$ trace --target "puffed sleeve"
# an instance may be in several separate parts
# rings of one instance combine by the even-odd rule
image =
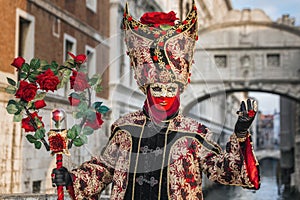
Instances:
[[[112,182],[116,162],[119,156],[119,144],[118,137],[114,137],[117,135],[112,135],[109,141],[104,150],[99,158],[94,157],[90,160],[86,162],[82,163],[80,167],[72,170],[73,185],[74,191],[74,195],[76,200],[85,199],[94,200],[98,199],[100,194],[105,188],[108,184]]]
[[[235,134],[232,134],[226,146],[226,150],[224,151],[215,143],[211,141],[212,132],[208,131],[205,136],[205,143],[211,145],[203,145],[199,152],[199,156],[202,170],[207,176],[210,180],[218,182],[222,184],[229,185],[234,185],[241,186],[246,188],[255,189],[259,189],[260,185],[258,163],[254,154],[252,146],[250,142],[250,138],[242,143],[239,142]],[[213,147],[215,148],[209,148],[209,146]]]

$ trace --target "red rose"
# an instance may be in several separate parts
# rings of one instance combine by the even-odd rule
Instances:
[[[73,75],[70,77],[70,81],[71,89],[74,89],[76,91],[82,91],[88,88],[90,88],[90,86],[87,80],[87,75],[85,73],[81,72],[73,71]]]
[[[56,90],[57,90],[57,86],[60,82],[57,76],[55,76],[55,75],[51,69],[47,69],[44,73],[41,74],[36,77],[37,78],[36,82],[40,85],[40,89],[48,91],[49,90],[53,91]]]
[[[64,116],[64,114],[61,110],[57,109],[57,110],[52,111],[52,119],[56,122],[61,122],[63,120]]]
[[[58,133],[57,134],[50,136],[48,139],[50,147],[50,150],[54,152],[60,152],[64,150],[65,149],[67,149],[67,143],[65,138],[63,137]]]
[[[141,23],[144,24],[153,24],[154,26],[161,25],[169,25],[174,26],[175,24],[175,20],[178,20],[174,11],[172,11],[168,13],[160,12],[149,12],[144,14],[140,19]]]
[[[102,117],[101,113],[96,112],[96,119],[93,121],[87,121],[85,125],[90,127],[95,130],[99,129],[103,123]]]
[[[25,101],[28,102],[34,99],[36,95],[37,90],[37,86],[35,84],[26,82],[27,81],[20,81],[20,84],[18,89],[15,95],[17,97],[15,98],[20,98]]]
[[[75,98],[71,96],[69,96],[68,99],[70,103],[71,106],[78,106],[81,101],[80,100],[80,99]]]
[[[38,109],[42,108],[46,106],[46,104],[44,100],[39,100],[35,102],[34,101],[34,106],[37,110]]]
[[[67,53],[73,58],[76,63],[81,64],[85,62],[86,62],[87,58],[87,56],[83,54],[80,54],[76,56],[70,52]]]
[[[13,63],[10,64],[18,69],[20,69],[25,62],[25,59],[24,58],[19,56],[20,57],[18,57],[13,60]]]
[[[36,117],[37,118],[42,122],[42,126],[44,126],[43,122],[42,121],[42,117],[38,116],[37,112],[33,112],[35,113],[31,113],[30,116],[26,117],[27,118],[22,119],[22,128],[24,128],[25,132],[35,132],[36,130],[33,124],[32,123],[32,119],[34,122]],[[41,126],[37,127],[37,128],[41,128],[39,127]]]

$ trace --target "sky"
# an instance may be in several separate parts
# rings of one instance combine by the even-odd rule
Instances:
[[[300,0],[231,0],[233,8],[236,9],[240,10],[244,8],[252,8],[250,9],[258,8],[264,10],[267,15],[274,21],[275,21],[279,18],[284,14],[288,14],[296,19],[296,21],[295,25],[299,26],[300,24]]]
[[[280,108],[279,103],[279,95],[272,94],[268,93],[256,92],[249,92],[249,97],[253,97],[253,98],[257,99],[258,103],[258,108],[262,113],[263,114],[274,114],[275,112],[279,112]]]

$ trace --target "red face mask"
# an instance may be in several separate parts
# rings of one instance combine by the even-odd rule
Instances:
[[[160,84],[151,85],[148,89],[147,94],[147,99],[146,99],[144,107],[150,116],[153,120],[159,122],[166,119],[178,111],[180,104],[180,95],[179,90],[177,86],[175,88],[171,87],[167,87],[171,85],[170,84],[166,85],[167,84],[162,84],[158,83]]]
[[[170,110],[170,109],[174,103],[175,99],[176,101],[177,96],[171,97],[155,97],[151,95],[151,99],[154,105],[153,105],[157,110],[162,111],[166,111]]]
[[[157,110],[162,111],[168,111],[174,104],[175,100],[179,98],[178,93],[178,84],[174,83],[165,83],[167,84],[161,83],[154,83],[149,86],[150,95],[151,101],[153,105]]]

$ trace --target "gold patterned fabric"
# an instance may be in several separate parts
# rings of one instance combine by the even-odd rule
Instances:
[[[128,199],[203,199],[202,190],[202,173],[206,174],[209,179],[223,184],[241,186],[248,188],[254,188],[254,184],[250,181],[245,160],[240,145],[235,134],[232,134],[224,152],[215,142],[211,141],[212,133],[202,124],[192,119],[183,116],[179,114],[159,125],[153,124],[143,111],[138,111],[120,118],[112,126],[112,135],[103,153],[100,158],[94,158],[89,161],[84,163],[77,169],[73,170],[75,195],[77,199],[98,199],[101,192],[109,183],[112,183],[111,199],[115,200]],[[251,155],[255,157],[252,150]]]
[[[166,28],[157,27],[147,24],[143,24],[139,21],[133,18],[128,11],[128,7],[126,5],[123,22],[125,31],[125,41],[128,48],[128,54],[130,58],[132,67],[134,71],[136,81],[142,91],[145,93],[146,86],[152,83],[159,82],[165,83],[176,82],[181,84],[181,93],[184,88],[189,82],[192,62],[193,58],[195,43],[198,38],[197,29],[198,31],[197,20],[197,9],[193,0],[192,7],[185,20],[178,22],[173,26]]]

